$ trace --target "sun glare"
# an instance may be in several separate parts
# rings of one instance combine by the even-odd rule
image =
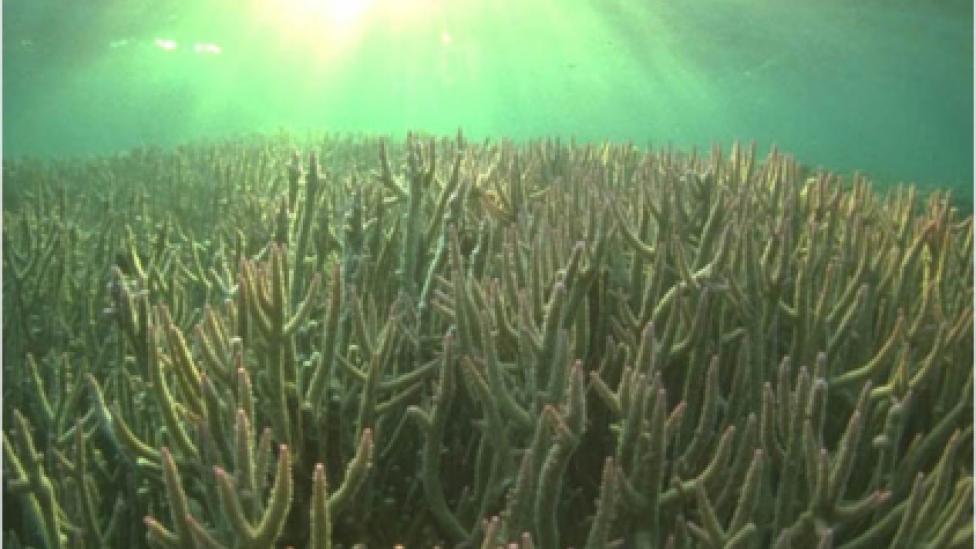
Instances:
[[[286,17],[305,24],[326,25],[337,30],[351,27],[359,24],[370,6],[372,0],[289,0],[271,3],[281,10]]]
[[[370,2],[367,0],[334,0],[330,2],[327,2],[329,15],[335,25],[339,27],[345,27],[356,24],[362,17],[369,7]]]
[[[304,50],[320,60],[337,60],[357,44],[368,24],[367,19],[372,16],[374,0],[256,0],[253,15],[257,20],[266,23],[274,29],[278,42],[292,48]]]

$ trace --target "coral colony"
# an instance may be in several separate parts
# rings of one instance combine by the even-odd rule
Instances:
[[[808,171],[775,149],[762,161],[751,146],[702,154],[544,140],[521,145],[410,135],[402,143],[376,137],[332,135],[302,141],[284,134],[163,150],[146,149],[85,161],[7,161],[3,229],[4,546],[46,548],[496,547],[755,548],[971,547],[973,540],[973,218],[961,216],[942,192],[921,199],[911,187],[876,194],[866,180]]]

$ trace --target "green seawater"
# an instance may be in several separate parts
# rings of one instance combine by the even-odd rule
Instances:
[[[186,547],[503,547],[665,547],[972,547],[973,352],[974,6],[967,0],[2,0],[2,176],[0,180],[0,474],[3,478],[0,544],[4,549]]]
[[[973,182],[973,2],[711,0],[695,1],[441,0],[258,0],[227,2],[8,0],[3,3],[3,154],[7,157],[26,155],[56,157],[107,153],[144,145],[163,146],[219,136],[279,130],[348,131],[402,135],[410,129],[449,135],[461,127],[472,139],[553,136],[589,141],[609,140],[689,148],[756,140],[761,152],[775,144],[807,165],[846,174],[860,169],[878,184],[915,183],[924,189],[951,188],[958,204],[971,211]]]

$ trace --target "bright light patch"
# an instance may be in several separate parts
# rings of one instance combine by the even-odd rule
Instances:
[[[205,55],[218,55],[222,52],[222,48],[216,44],[212,43],[194,43],[194,49],[195,53]]]
[[[365,0],[332,0],[329,4],[330,17],[335,25],[341,27],[347,27],[356,23],[360,20],[367,9],[369,3]]]
[[[452,42],[452,37],[449,32],[445,31],[442,31],[441,36],[441,43],[445,45],[450,45]]]
[[[155,45],[161,49],[165,51],[171,51],[175,50],[178,46],[176,42],[172,40],[166,39],[155,39]]]
[[[315,25],[327,24],[333,27],[342,28],[352,26],[359,22],[369,7],[371,0],[287,0],[274,3],[285,15],[296,23],[302,22]]]
[[[276,42],[289,49],[300,50],[315,64],[336,67],[336,63],[348,61],[368,28],[374,23],[381,0],[255,0],[254,18],[267,24],[276,38]]]

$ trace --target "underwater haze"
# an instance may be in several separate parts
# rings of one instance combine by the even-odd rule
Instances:
[[[761,151],[774,144],[807,165],[844,173],[859,169],[880,183],[913,182],[924,188],[953,187],[956,200],[971,203],[973,174],[973,2],[707,0],[692,2],[657,1],[481,0],[450,2],[435,0],[259,0],[220,2],[8,0],[3,3],[3,154],[53,157],[110,152],[143,145],[168,145],[218,136],[279,130],[350,131],[403,135],[408,129],[447,134],[461,127],[471,138],[571,137],[692,148],[755,139]]]
[[[554,549],[973,548],[974,429],[973,0],[599,0],[1,0],[3,12],[3,140],[0,248],[0,545],[5,549],[348,549],[361,547]]]

